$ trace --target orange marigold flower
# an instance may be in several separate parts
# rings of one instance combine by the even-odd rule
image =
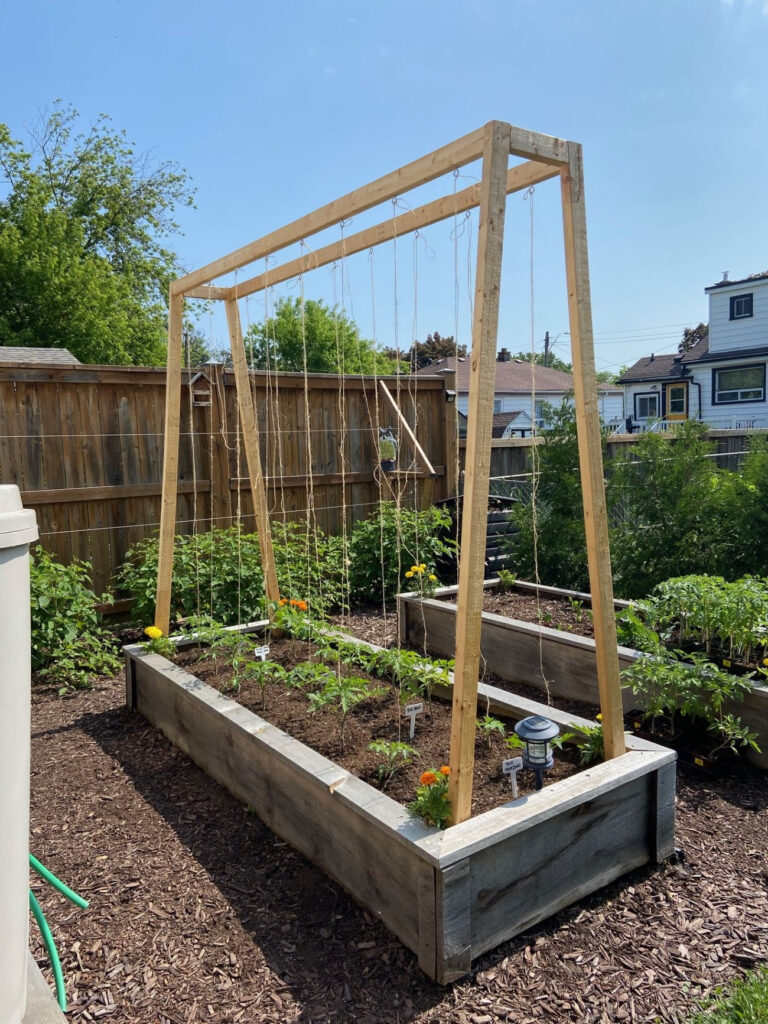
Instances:
[[[307,611],[308,607],[307,602],[303,600],[301,600],[297,602],[297,607],[302,611]]]
[[[445,765],[443,765],[439,770],[442,775],[447,776],[449,775],[451,770],[449,766]]]
[[[437,777],[435,773],[431,771],[425,771],[420,777],[420,784],[424,786],[430,786],[436,783]]]
[[[284,606],[288,603],[287,599],[283,598],[278,601],[279,608]]]

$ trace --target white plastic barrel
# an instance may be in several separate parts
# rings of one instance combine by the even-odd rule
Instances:
[[[30,617],[29,544],[39,537],[34,511],[23,510],[18,487],[0,484],[0,1024],[19,1024],[24,1016],[26,999],[26,975],[29,913],[28,906],[29,870],[28,860],[30,753]]]

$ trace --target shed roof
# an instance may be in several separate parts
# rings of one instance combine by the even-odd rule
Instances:
[[[66,348],[23,347],[7,346],[0,346],[0,363],[5,365],[20,363],[31,363],[45,365],[80,365],[80,361],[71,354]]]

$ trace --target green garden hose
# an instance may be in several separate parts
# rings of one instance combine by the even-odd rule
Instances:
[[[31,889],[29,889],[29,902],[30,908],[41,932],[51,964],[55,980],[56,994],[60,1009],[65,1013],[67,1008],[65,988],[63,974],[56,946],[47,921],[39,904]]]
[[[87,909],[89,905],[87,901],[67,886],[31,854],[29,854],[29,861],[32,868],[70,901],[82,909]]]
[[[29,902],[30,908],[41,932],[51,964],[55,980],[56,994],[59,1006],[64,1013],[67,1009],[64,979],[60,961],[54,939],[49,926],[41,908],[31,889],[29,889]],[[32,868],[43,878],[75,905],[83,909],[88,907],[88,902],[67,886],[31,854],[29,854],[29,861]]]

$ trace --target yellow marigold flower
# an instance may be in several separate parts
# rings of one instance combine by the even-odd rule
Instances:
[[[762,663],[765,665],[768,665],[768,657],[764,658]]]
[[[145,635],[151,639],[157,639],[163,636],[163,631],[159,628],[153,625],[153,626],[146,627],[144,631]]]
[[[596,718],[598,722],[602,722],[603,718],[603,715],[601,714],[597,714]]]
[[[420,784],[424,786],[430,786],[436,783],[437,779],[436,774],[431,771],[425,771],[420,777]]]
[[[408,571],[405,573],[405,577],[407,578],[411,578],[414,576],[414,572],[412,571]]]
[[[443,765],[439,770],[442,775],[446,776],[450,775],[450,771],[451,771],[450,767],[446,765]]]
[[[284,606],[288,603],[288,599],[283,598],[278,601],[279,608]]]
[[[730,667],[732,662],[728,659],[723,658],[722,661],[722,665],[725,667]]]
[[[428,577],[429,581],[433,582],[437,582],[437,576],[434,574],[430,574]]]
[[[426,570],[426,564],[422,563],[418,567],[422,572]]]
[[[415,573],[418,571],[419,567],[415,565],[412,565],[410,571],[411,573]]]

